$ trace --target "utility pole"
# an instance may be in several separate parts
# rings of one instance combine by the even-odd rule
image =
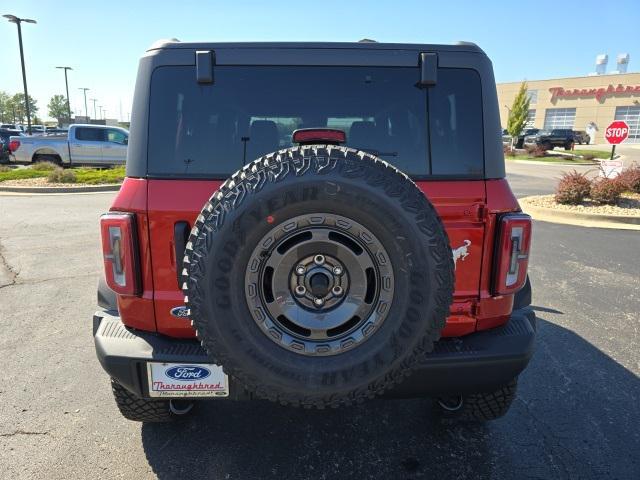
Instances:
[[[86,91],[90,90],[89,88],[81,87],[78,89],[83,90],[84,95],[85,113],[85,118],[86,116],[89,120],[88,109],[87,104]]]
[[[98,119],[96,111],[96,105],[97,99],[93,98],[91,99],[89,99],[93,102],[94,110],[94,117],[97,121]]]
[[[13,15],[6,14],[2,16],[8,19],[8,21],[17,25],[19,42],[19,46],[21,62],[23,82],[27,120],[28,129],[27,129],[29,136],[32,133],[31,128],[30,109],[29,100],[26,77],[25,67],[22,38],[21,31],[21,22],[36,24],[36,20],[20,18]]]
[[[66,94],[67,111],[69,122],[71,122],[71,118],[70,101],[68,85],[67,71],[72,69],[71,67],[65,66],[58,66],[57,69],[64,69],[65,78]]]

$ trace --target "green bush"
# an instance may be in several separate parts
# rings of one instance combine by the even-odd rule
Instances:
[[[10,180],[17,180],[31,178],[46,177],[48,172],[41,172],[35,171],[29,168],[11,168],[6,171],[0,171],[0,182]]]
[[[48,178],[48,183],[76,183],[77,179],[76,174],[73,170],[66,170],[59,167],[49,173]]]
[[[32,165],[31,168],[32,170],[37,171],[43,172],[44,171],[52,171],[59,167],[53,163],[51,162],[41,161],[43,162],[38,162]]]
[[[78,183],[89,184],[114,184],[121,183],[125,177],[125,166],[118,166],[111,168],[103,169],[83,168],[79,168],[76,170]]]
[[[555,198],[556,202],[563,204],[580,204],[585,198],[589,196],[591,188],[591,182],[585,175],[574,171],[563,174],[556,188]]]
[[[595,202],[602,204],[616,204],[624,190],[624,187],[618,178],[613,179],[607,178],[601,178],[592,183],[589,197]]]
[[[11,168],[7,166],[3,165],[0,165],[0,173],[4,172],[8,172],[11,171]]]
[[[633,163],[628,167],[621,172],[617,179],[624,188],[625,190],[630,191],[636,193],[640,193],[640,167],[637,163]]]

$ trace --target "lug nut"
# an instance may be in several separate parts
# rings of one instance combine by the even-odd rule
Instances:
[[[335,275],[342,275],[343,272],[341,267],[339,266],[335,266],[332,270]]]
[[[300,285],[297,285],[294,290],[296,295],[299,296],[304,296],[306,292],[306,288],[304,286]]]
[[[334,286],[332,290],[333,295],[336,296],[341,296],[343,293],[343,288],[340,286]]]
[[[319,307],[323,305],[324,303],[324,299],[318,297],[314,299],[314,304]]]
[[[318,265],[323,265],[325,261],[325,259],[324,255],[319,254],[314,257],[314,262]]]
[[[304,265],[298,265],[296,268],[296,274],[299,275],[304,275],[306,271],[306,269]]]

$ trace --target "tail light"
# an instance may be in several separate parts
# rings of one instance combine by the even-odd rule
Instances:
[[[496,255],[496,261],[493,290],[495,294],[502,295],[515,293],[523,287],[526,281],[531,239],[531,217],[525,214],[509,214],[502,216],[499,222]]]
[[[19,140],[11,140],[9,144],[9,149],[11,152],[15,152],[20,146],[21,144]]]
[[[120,295],[138,295],[140,291],[140,275],[137,240],[134,215],[129,213],[109,213],[102,216],[100,220],[104,263],[106,281],[110,288]]]

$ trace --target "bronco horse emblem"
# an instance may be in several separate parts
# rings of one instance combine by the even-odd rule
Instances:
[[[463,245],[455,249],[452,249],[452,252],[454,264],[454,268],[456,268],[458,259],[463,260],[469,255],[468,248],[471,244],[471,241],[467,239],[463,240]]]

